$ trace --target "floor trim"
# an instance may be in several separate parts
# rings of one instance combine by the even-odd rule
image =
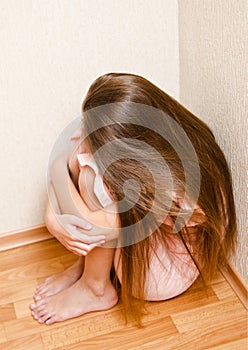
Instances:
[[[247,311],[248,309],[248,289],[246,285],[235,268],[231,263],[229,263],[226,268],[221,269],[221,272],[224,277],[230,285],[242,303],[246,309]]]
[[[37,226],[22,230],[8,233],[4,234],[0,234],[0,252],[19,247],[26,245],[44,241],[54,237],[47,231],[45,224]],[[231,263],[229,263],[226,268],[221,270],[221,272],[236,294],[246,309],[248,310],[248,290],[246,285],[243,281],[239,274]]]
[[[49,239],[53,238],[53,236],[47,230],[45,225],[40,225],[38,226],[33,227],[26,229],[0,234],[0,252],[19,247],[29,244],[40,242]]]

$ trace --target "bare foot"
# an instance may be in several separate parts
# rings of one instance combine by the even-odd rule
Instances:
[[[75,283],[82,275],[84,266],[84,257],[80,257],[73,265],[61,273],[52,276],[47,278],[43,283],[38,286],[37,285],[36,291],[34,295],[34,300],[37,301],[42,299],[42,298],[54,295],[69,287]]]
[[[84,277],[83,277],[70,287],[64,290],[60,293],[50,297],[45,297],[30,305],[33,317],[40,323],[45,323],[48,325],[82,315],[89,312],[108,309],[116,305],[118,299],[116,291],[110,281],[108,281],[104,288],[90,287]]]

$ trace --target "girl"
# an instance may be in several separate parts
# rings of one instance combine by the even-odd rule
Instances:
[[[209,128],[180,104],[146,79],[132,74],[111,73],[103,75],[92,84],[83,103],[83,120],[82,131],[83,139],[72,156],[63,155],[54,162],[51,172],[51,193],[57,202],[62,215],[56,215],[55,205],[48,204],[46,222],[48,229],[67,248],[81,257],[69,270],[48,279],[37,288],[31,308],[33,317],[42,323],[50,324],[78,316],[87,312],[112,308],[118,301],[116,286],[113,281],[118,279],[121,286],[121,297],[126,318],[131,314],[140,325],[145,300],[165,300],[176,296],[187,290],[200,274],[204,282],[210,281],[219,267],[223,266],[235,249],[236,237],[236,219],[230,172],[224,156]],[[113,265],[116,279],[109,277]]]

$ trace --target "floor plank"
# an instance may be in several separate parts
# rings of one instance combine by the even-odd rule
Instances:
[[[240,304],[239,300],[231,300],[233,301],[222,302],[216,303],[214,307],[211,305],[207,305],[184,312],[177,313],[172,315],[172,318],[176,326],[180,333],[188,332],[197,328],[203,329],[207,327],[212,323],[215,325],[224,325],[229,326],[229,324],[235,325],[237,321],[241,320],[245,321],[247,318],[247,313],[243,306]]]
[[[16,318],[16,315],[13,303],[9,303],[11,304],[5,304],[1,306],[0,307],[0,323],[2,322],[11,320]]]
[[[239,350],[248,349],[248,339],[246,338],[242,338],[244,339],[239,339],[239,340],[228,343],[222,344],[218,346],[209,348],[206,350]]]
[[[224,280],[222,281],[217,283],[213,285],[212,284],[212,288],[215,293],[220,300],[225,300],[229,299],[231,300],[236,298],[235,292],[233,291],[231,287],[227,288],[226,281]]]
[[[179,349],[199,350],[203,349],[222,350],[247,350],[247,312],[223,276],[219,273],[205,291],[201,282],[198,279],[190,289],[178,297],[167,301],[147,303],[147,313],[144,319],[144,328],[137,328],[133,322],[125,323],[122,313],[122,304],[120,303],[112,309],[100,312],[93,312],[74,319],[48,326],[39,324],[32,319],[29,308],[36,286],[51,274],[58,273],[72,264],[77,257],[67,251],[54,239],[47,241],[29,245],[8,251],[0,252],[0,348],[6,350],[10,349],[19,350],[67,350],[87,349],[92,350],[106,349],[123,350],[162,350]]]
[[[5,332],[4,326],[0,323],[0,346],[3,342],[4,344],[7,340],[7,338]]]
[[[136,326],[127,326],[120,331],[115,331],[107,333],[97,337],[91,338],[87,340],[67,347],[67,349],[74,350],[78,350],[84,348],[88,350],[98,349],[105,350],[113,349],[113,343],[114,345],[114,349],[118,350],[133,349],[141,349],[142,344],[154,341],[160,334],[160,340],[166,345],[166,337],[170,335],[176,337],[178,333],[170,317],[165,317],[158,322],[155,320],[149,322],[145,322],[145,328],[140,328],[137,333],[137,329]],[[53,349],[52,347],[48,349]],[[62,346],[61,350],[64,348]],[[148,327],[149,333],[147,330]]]
[[[28,297],[30,298],[19,300],[17,301],[13,304],[16,316],[17,319],[21,319],[26,317],[30,317],[30,311],[29,306],[33,301],[33,297]]]
[[[19,300],[27,298],[33,295],[33,293],[36,288],[37,284],[36,280],[27,280],[26,279],[25,284],[21,280],[17,281],[10,281],[6,280],[5,284],[1,282],[1,284],[0,305],[3,306],[3,305],[15,302],[17,300]]]
[[[41,264],[41,262],[31,263],[25,266],[20,266],[0,272],[0,284],[3,280],[3,282],[10,281],[14,281],[14,283],[18,281],[29,280],[41,279],[43,280],[45,276],[49,276],[56,273],[61,272],[64,270],[64,266],[60,260],[61,259],[55,258],[51,258],[53,259],[48,259],[46,260],[46,264]]]
[[[9,341],[4,343],[4,350],[43,350],[45,349],[40,336],[38,333],[38,335],[34,335],[17,339],[15,340]]]
[[[67,250],[58,242],[53,239],[42,242],[21,247],[1,252],[0,253],[1,258],[0,271],[5,271],[14,268],[18,265],[18,267],[24,266],[28,265],[29,260],[33,263],[46,261],[47,259],[58,258],[65,254],[68,254]]]

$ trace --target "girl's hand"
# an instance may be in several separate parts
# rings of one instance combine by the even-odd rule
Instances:
[[[64,247],[73,253],[80,256],[85,256],[93,249],[97,246],[100,246],[105,243],[105,236],[101,235],[90,235],[87,231],[91,230],[92,226],[85,220],[76,216],[72,215],[64,214],[60,215],[56,214],[52,221],[47,222],[47,227],[50,232],[57,238]]]

